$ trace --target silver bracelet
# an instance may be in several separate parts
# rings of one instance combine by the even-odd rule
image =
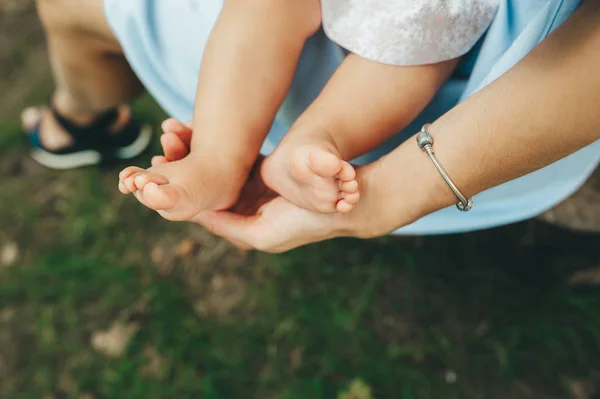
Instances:
[[[469,211],[473,206],[473,200],[464,196],[452,181],[438,161],[433,151],[433,138],[428,130],[430,124],[427,124],[422,127],[416,138],[419,148],[426,152],[445,181],[456,195],[460,201],[456,205],[459,210],[465,212]]]

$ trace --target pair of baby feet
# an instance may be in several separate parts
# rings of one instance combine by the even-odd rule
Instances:
[[[142,204],[158,212],[166,219],[176,221],[189,220],[203,210],[223,210],[232,207],[236,202],[247,175],[237,170],[225,160],[217,164],[191,152],[184,157],[192,134],[191,125],[184,125],[171,119],[164,122],[162,127],[165,134],[160,138],[164,146],[169,144],[177,149],[182,159],[159,163],[148,169],[133,167],[126,168],[119,174],[119,189],[124,194],[133,193]],[[262,164],[261,173],[266,185],[290,201],[303,208],[321,213],[350,212],[358,201],[360,196],[354,168],[347,162],[341,159],[335,148],[325,141],[301,139],[295,141],[292,137],[274,151]]]

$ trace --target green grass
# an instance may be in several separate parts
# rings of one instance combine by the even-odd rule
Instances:
[[[239,252],[195,226],[166,222],[116,191],[118,167],[60,172],[47,171],[28,160],[15,120],[0,121],[0,146],[4,154],[0,163],[0,250],[11,242],[19,247],[19,258],[12,266],[0,266],[0,397],[5,398],[95,398],[372,398],[549,398],[570,396],[572,379],[593,389],[600,381],[600,290],[570,287],[566,281],[576,270],[599,266],[598,236],[570,233],[532,222],[476,234],[412,240],[388,238],[366,242],[344,238],[275,256]],[[122,356],[111,359],[93,348],[92,336],[110,327],[115,321],[140,325]],[[147,98],[137,107],[138,114],[157,124],[162,116]]]

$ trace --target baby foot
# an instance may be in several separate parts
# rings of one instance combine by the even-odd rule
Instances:
[[[218,210],[227,209],[235,204],[241,187],[232,176],[235,174],[220,168],[205,165],[192,157],[188,156],[182,160],[160,164],[147,169],[135,167],[128,167],[119,174],[119,189],[124,194],[134,193],[137,199],[144,205],[156,211],[167,220],[176,221],[182,221],[189,220],[203,210]],[[234,184],[222,184],[228,181]]]
[[[316,143],[295,147],[289,152],[284,149],[277,151],[265,160],[262,171],[265,182],[269,187],[290,201],[309,210],[325,213],[339,212],[344,213],[350,212],[358,201],[360,196],[354,168],[349,163],[344,161],[323,143]]]
[[[135,167],[125,168],[119,175],[119,190],[124,194],[133,193],[142,204],[158,212],[166,219],[174,221],[182,221],[189,220],[203,210],[217,210],[226,209],[234,205],[237,200],[243,181],[240,173],[235,173],[226,165],[208,165],[197,155],[191,154],[184,158],[170,163],[165,158],[164,162],[155,162],[153,167],[146,169]],[[191,134],[191,129],[180,124],[180,132],[172,132],[165,128],[165,132],[179,135],[184,134]],[[185,147],[180,151],[187,152]]]

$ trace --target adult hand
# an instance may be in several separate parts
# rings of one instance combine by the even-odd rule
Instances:
[[[600,2],[584,2],[577,12],[533,51],[501,77],[442,116],[430,126],[439,160],[465,196],[470,197],[490,188],[535,171],[583,148],[599,139],[600,114],[597,107],[600,79],[597,69],[600,64]],[[266,189],[259,175],[260,160],[242,193],[239,204],[230,211],[204,212],[194,220],[243,247],[279,252],[312,242],[343,235],[373,237],[385,234],[431,213],[454,204],[457,198],[427,157],[411,138],[377,161],[356,171],[362,197],[353,211],[346,215],[337,214],[321,215],[301,209]],[[162,138],[166,156],[155,158],[154,162],[166,162],[184,157],[188,152],[192,131],[181,124]],[[558,54],[562,62],[556,62]]]
[[[293,204],[266,187],[260,175],[260,166],[264,158],[260,157],[252,171],[248,180],[242,190],[238,204],[228,211],[204,211],[192,220],[202,225],[214,234],[221,236],[243,249],[256,249],[268,252],[282,252],[299,246],[345,234],[343,227],[345,223],[344,216],[337,214],[319,214],[308,211]],[[152,161],[153,165],[181,159],[188,154],[192,133],[190,125],[184,125],[170,118],[162,125],[165,133],[161,138],[164,156],[155,156]]]

